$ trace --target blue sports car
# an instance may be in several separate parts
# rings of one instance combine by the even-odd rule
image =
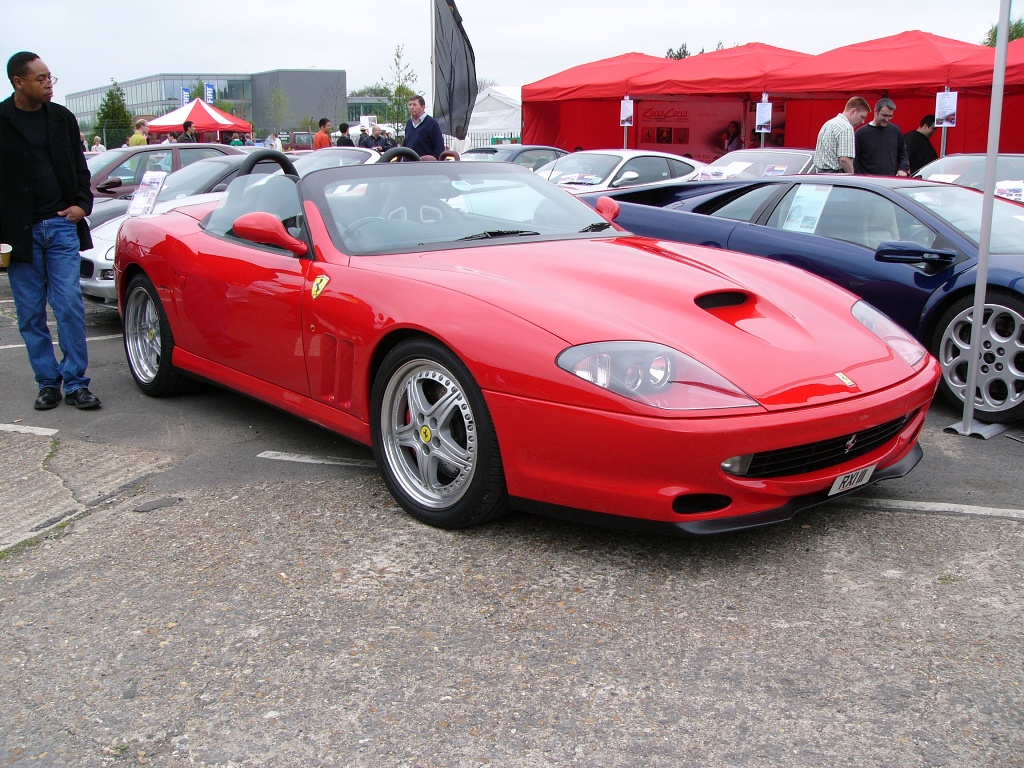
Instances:
[[[943,374],[940,389],[951,402],[962,404],[965,398],[972,312],[981,232],[982,193],[959,186],[902,178],[819,175],[662,185],[580,195],[617,225],[637,234],[737,251],[786,262],[824,277],[872,303],[924,342],[939,360]],[[1024,206],[998,197],[994,204],[987,291],[975,401],[977,418],[996,423],[1024,419]]]

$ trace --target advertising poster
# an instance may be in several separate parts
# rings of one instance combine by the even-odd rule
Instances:
[[[755,133],[771,133],[772,127],[772,102],[759,102],[756,106]]]
[[[190,102],[190,89],[182,87],[181,90],[181,106],[187,106]]]
[[[733,99],[711,100],[686,99],[675,101],[640,101],[636,109],[634,125],[637,131],[637,148],[665,152],[710,163],[725,153],[730,123],[735,123],[734,129],[743,137],[743,102]]]
[[[620,126],[632,126],[634,121],[634,102],[628,97],[624,98],[620,104]]]
[[[146,171],[139,185],[133,194],[128,212],[129,216],[147,215],[152,213],[156,203],[156,199],[168,174],[163,171]]]
[[[955,127],[956,123],[957,101],[957,92],[940,92],[936,94],[935,123],[936,128],[946,128]]]

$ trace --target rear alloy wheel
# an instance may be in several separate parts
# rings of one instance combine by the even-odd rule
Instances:
[[[373,451],[390,491],[409,514],[426,524],[452,529],[483,523],[503,515],[507,508],[507,492],[496,434],[482,395],[468,370],[450,350],[433,340],[415,340],[402,343],[387,355],[373,383],[371,421]]]
[[[174,345],[173,337],[164,310],[151,281],[143,273],[132,278],[126,291],[123,318],[124,344],[129,367],[138,387],[146,394],[158,397],[170,396],[183,390],[188,383],[170,364]]]
[[[985,305],[980,331],[981,335],[974,402],[977,417],[982,421],[1004,423],[1024,418],[1024,300],[1017,296],[1005,293],[990,293]],[[945,397],[955,404],[963,405],[966,396],[973,309],[973,296],[966,296],[953,304],[942,317],[933,336],[932,351],[939,361],[942,371],[940,389]]]

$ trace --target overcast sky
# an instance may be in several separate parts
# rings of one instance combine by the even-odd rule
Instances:
[[[24,1],[5,4],[0,31],[0,54],[5,62],[17,50],[35,51],[59,78],[54,100],[64,102],[68,93],[164,72],[245,73],[309,67],[346,70],[349,91],[390,79],[395,48],[403,44],[405,60],[419,77],[415,87],[430,99],[429,47],[432,0],[389,0],[382,2],[319,0],[242,0],[232,3],[98,3]],[[756,42],[812,53],[914,29],[978,44],[998,18],[999,1],[931,0],[917,3],[904,0],[862,0],[827,3],[804,0],[738,0],[719,2],[672,0],[518,0],[504,4],[490,0],[456,0],[476,55],[478,76],[505,86],[522,86],[576,65],[629,52],[659,56],[685,42],[691,52]]]

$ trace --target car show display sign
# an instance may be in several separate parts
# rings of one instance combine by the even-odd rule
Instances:
[[[956,123],[957,103],[957,92],[953,91],[939,92],[936,94],[935,121],[935,128],[946,128],[955,127]]]
[[[620,102],[620,126],[628,127],[633,125],[634,115],[634,102],[627,96]]]
[[[141,182],[133,194],[128,212],[128,216],[138,216],[151,214],[154,209],[158,195],[168,174],[163,171],[147,171],[143,176]]]
[[[215,100],[214,95],[214,85],[211,83],[204,83],[204,99],[205,103],[209,104],[213,104]]]
[[[755,133],[771,133],[772,127],[772,102],[760,102],[756,105],[755,128]]]

